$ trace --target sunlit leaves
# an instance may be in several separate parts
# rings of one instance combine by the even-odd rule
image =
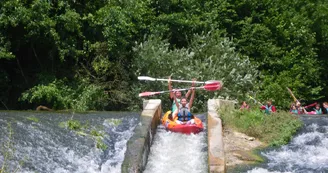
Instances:
[[[235,52],[233,43],[228,38],[222,38],[215,32],[201,35],[195,35],[189,48],[173,49],[174,50],[169,49],[169,44],[159,40],[157,37],[153,37],[134,48],[138,55],[138,57],[135,62],[136,68],[136,75],[144,75],[156,77],[160,77],[172,75],[172,78],[190,80],[194,78],[201,81],[214,80],[220,80],[223,82],[224,86],[221,91],[213,92],[202,92],[202,94],[198,95],[198,101],[196,101],[204,104],[209,98],[216,97],[223,97],[233,99],[241,98],[246,93],[254,89],[254,87],[258,73],[255,66],[251,64],[247,57],[244,57],[236,52]],[[149,86],[155,87],[155,84],[151,85],[147,84],[144,88],[149,88]]]
[[[55,80],[50,83],[46,85],[41,84],[34,87],[30,89],[22,94],[21,100],[40,104],[45,103],[53,106],[54,109],[73,109],[78,111],[82,111],[99,109],[103,109],[107,104],[103,101],[106,99],[107,95],[103,92],[103,88],[99,86],[88,84],[82,81],[76,84],[69,83],[62,80]]]

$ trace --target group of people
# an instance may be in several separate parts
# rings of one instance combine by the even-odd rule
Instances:
[[[321,105],[319,103],[315,103],[305,106],[301,106],[301,104],[299,101],[295,101],[297,102],[291,104],[289,112],[292,114],[305,114],[314,115],[318,115],[326,113],[328,114],[328,102],[324,102],[323,105],[324,110],[321,109]],[[263,110],[264,110],[265,113],[269,115],[270,114],[276,112],[276,107],[273,105],[271,100],[268,100],[266,105],[261,105],[260,109]],[[247,110],[251,107],[245,102],[247,101],[243,101],[241,106],[240,109],[241,110]]]
[[[265,113],[269,115],[270,114],[276,112],[276,108],[273,104],[272,106],[272,101],[270,100],[268,100],[266,105],[262,105],[262,103],[260,108],[262,111],[263,109]],[[250,108],[250,106],[245,102],[247,101],[243,101],[241,106],[240,109],[241,110],[249,110]]]
[[[171,92],[170,93],[170,99],[172,103],[171,114],[169,117],[173,122],[175,118],[175,117],[179,117],[175,121],[178,124],[194,124],[194,117],[191,113],[191,109],[195,95],[195,89],[193,88],[195,84],[196,83],[192,83],[192,87],[183,97],[181,91],[176,89],[175,91],[172,87],[172,84],[171,79],[169,76],[168,84],[168,88]],[[188,98],[190,95],[191,92],[191,96],[189,101],[188,103]],[[192,80],[195,81],[195,79]]]
[[[315,103],[302,107],[300,102],[298,101],[295,102],[297,103],[292,103],[290,109],[290,113],[295,114],[303,114],[318,115],[326,113],[328,113],[328,102],[324,102],[323,105],[324,110],[321,109],[321,105],[319,103]]]
[[[173,120],[177,117],[179,117],[175,121],[176,123],[181,124],[194,124],[194,117],[190,111],[195,97],[195,91],[194,87],[195,83],[192,83],[192,86],[190,90],[183,96],[180,90],[173,90],[172,85],[171,78],[169,78],[168,83],[168,88],[171,92],[170,93],[170,99],[172,103],[171,112],[172,112],[169,117],[169,119]],[[324,112],[323,110],[322,112],[321,105],[316,103],[308,105],[303,107],[299,101],[295,101],[297,102],[291,104],[290,111],[288,111],[292,114],[319,114],[328,113],[328,102],[324,102],[323,104]],[[268,115],[276,112],[276,107],[273,105],[271,100],[268,100],[266,104],[264,105],[261,104],[260,109],[264,111]],[[245,102],[247,101],[243,101],[240,110],[246,110],[250,109],[250,106]],[[189,102],[188,103],[188,98],[191,95]],[[310,110],[312,111],[307,111]]]

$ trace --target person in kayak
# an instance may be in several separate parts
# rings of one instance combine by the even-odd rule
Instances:
[[[176,123],[181,124],[195,124],[194,117],[191,113],[190,111],[192,106],[195,95],[195,89],[192,88],[191,91],[192,92],[191,97],[189,102],[188,102],[186,97],[183,97],[179,100],[181,100],[181,103],[178,103],[177,98],[174,94],[174,98],[175,102],[177,108],[178,109],[173,112],[173,118],[174,120],[176,116],[178,117],[176,121]]]
[[[266,115],[267,114],[271,114],[272,112],[276,112],[276,110],[275,106],[272,105],[272,101],[270,100],[268,100],[267,103],[267,105],[263,106],[262,105],[260,109],[265,110]]]
[[[298,101],[297,100],[295,104],[297,111],[298,109],[298,114],[305,114],[304,110],[306,109],[300,105],[302,104]]]
[[[299,114],[299,113],[298,109],[297,109],[295,104],[293,103],[290,108],[290,113],[293,114]]]
[[[324,110],[325,108],[325,113],[328,114],[328,102],[324,102],[323,104]]]
[[[176,89],[176,91],[174,92],[170,92],[170,97],[169,95],[172,104],[171,111],[174,112],[177,108],[175,103],[174,96],[176,96],[178,102],[180,105],[182,95],[181,91],[180,91]],[[171,91],[173,91],[171,77],[170,75],[168,82],[168,89]],[[191,92],[191,90],[187,90],[189,91],[185,94],[185,98],[187,98],[187,100]],[[192,83],[192,87],[196,86],[195,85],[195,83]],[[192,80],[195,81],[195,79]]]
[[[320,104],[316,104],[316,105],[314,109],[314,110],[316,113],[318,115],[322,114],[321,104],[320,106]]]
[[[322,112],[320,104],[316,104],[315,106],[316,107],[312,109],[314,110],[309,112],[304,109],[305,114],[314,115],[321,115],[322,113]]]
[[[245,102],[247,101],[243,101],[241,106],[240,109],[241,110],[249,110],[249,105]]]

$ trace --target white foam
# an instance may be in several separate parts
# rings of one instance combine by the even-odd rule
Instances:
[[[291,172],[284,172],[274,171],[270,171],[266,169],[262,168],[256,168],[250,171],[247,171],[247,173],[293,173]]]
[[[207,146],[205,138],[207,137],[204,131],[200,133],[195,135],[196,134],[187,135],[178,133],[174,133],[164,130],[161,124],[155,136],[148,160],[148,162],[144,173],[194,173],[207,172],[207,151],[205,150]]]
[[[328,170],[328,141],[327,126],[320,126],[316,124],[312,124],[306,127],[307,132],[302,134],[297,135],[289,144],[282,147],[278,149],[262,153],[268,160],[268,168],[270,169],[277,170],[275,169],[296,172],[312,171],[316,170],[320,171],[324,170]],[[248,172],[255,173],[259,170],[264,172],[267,170],[263,168],[256,168]]]
[[[133,118],[128,121],[127,129],[122,128],[118,129],[116,124],[109,124],[104,121],[103,126],[109,130],[111,135],[115,135],[115,142],[110,141],[114,148],[106,153],[100,149],[96,148],[94,141],[91,137],[78,135],[74,132],[69,132],[71,136],[66,142],[64,137],[64,143],[62,137],[66,135],[61,133],[58,134],[53,130],[41,124],[37,128],[31,124],[26,124],[21,122],[17,122],[17,127],[20,131],[24,130],[29,141],[25,141],[20,136],[20,140],[15,143],[14,159],[7,162],[11,170],[16,169],[19,164],[19,161],[23,161],[25,165],[16,172],[20,173],[41,172],[68,173],[120,173],[126,147],[127,140],[133,135],[133,131],[136,125],[137,119]],[[105,134],[105,139],[109,138],[108,134]],[[0,157],[0,163],[4,160]]]

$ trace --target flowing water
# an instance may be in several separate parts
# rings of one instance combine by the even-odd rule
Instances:
[[[260,173],[294,173],[328,173],[328,117],[322,116],[304,116],[300,118],[304,121],[304,126],[296,136],[292,140],[289,144],[278,148],[272,149],[268,149],[260,153],[268,160],[262,164],[255,167],[248,168],[248,171],[244,169],[240,170],[237,169],[230,172],[237,172]]]
[[[150,152],[147,165],[144,173],[204,173],[208,172],[207,159],[207,137],[206,130],[198,134],[193,134],[189,135],[177,133],[175,133],[165,130],[164,126],[160,125],[157,130]],[[205,115],[200,115],[199,117],[204,123],[205,121]],[[205,123],[204,126],[206,128]]]
[[[65,113],[11,112],[0,112],[0,170],[2,165],[6,167],[6,172],[31,173],[48,173],[52,172],[57,173],[96,173],[100,172],[107,173],[119,173],[121,170],[121,165],[123,161],[126,148],[126,142],[132,135],[134,129],[139,121],[139,114],[128,112],[124,113],[120,112],[96,112],[84,114]],[[67,122],[72,119],[77,120],[72,123],[80,123],[77,127],[82,129],[72,130],[67,126]],[[98,135],[102,133],[102,137]],[[100,146],[108,146],[103,148]]]

